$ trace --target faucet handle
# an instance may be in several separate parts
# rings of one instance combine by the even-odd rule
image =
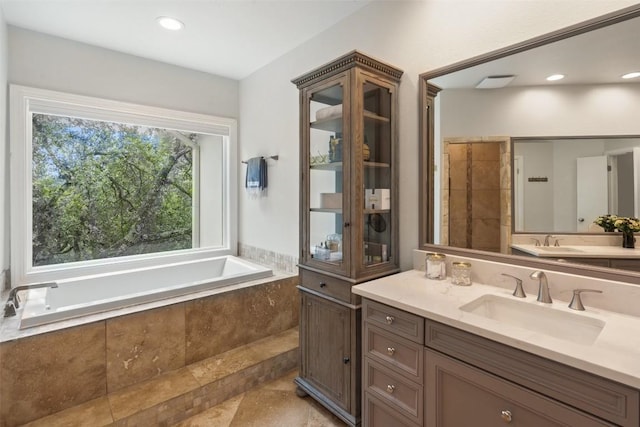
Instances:
[[[503,276],[511,277],[511,278],[515,279],[516,283],[516,287],[512,295],[519,298],[524,298],[526,297],[526,293],[524,291],[522,284],[522,280],[519,278],[510,274],[502,273]]]
[[[586,292],[602,293],[602,290],[588,289],[574,289],[573,292],[573,296],[570,303],[568,307],[575,310],[584,311],[585,308],[581,300],[581,293]]]
[[[540,240],[536,238],[535,238],[531,237],[533,238],[529,238],[534,242],[535,246],[540,246]]]
[[[559,239],[557,237],[554,243],[554,246],[557,247],[559,247],[560,246],[559,241],[563,239]]]

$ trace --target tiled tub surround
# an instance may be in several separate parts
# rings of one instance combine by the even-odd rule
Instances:
[[[493,295],[497,297],[535,305],[538,286],[537,280],[530,279],[529,275],[534,269],[489,261],[453,256],[448,256],[448,268],[453,261],[467,261],[471,263],[473,284],[468,287],[451,285],[449,278],[439,281],[426,279],[423,268],[425,252],[414,251],[414,270],[355,286],[353,292],[362,296],[454,327],[609,379],[636,388],[640,388],[640,312],[640,286],[545,270],[553,302],[548,310],[569,312],[573,315],[591,317],[607,323],[593,342],[573,342],[487,318],[463,311],[459,308],[484,295]],[[587,311],[577,312],[567,307],[572,295],[572,289],[584,288],[603,290],[602,294],[584,294],[582,298]],[[501,276],[503,272],[522,278],[527,297],[524,301],[511,295],[516,284],[512,278]]]
[[[161,375],[178,375],[181,369],[236,348],[282,332],[298,325],[298,313],[297,276],[279,274],[271,278],[151,303],[23,330],[17,330],[17,318],[4,319],[2,323],[2,342],[0,346],[0,427],[19,425],[118,391]]]

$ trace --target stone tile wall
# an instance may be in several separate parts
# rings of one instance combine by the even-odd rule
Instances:
[[[268,250],[248,245],[242,243],[238,243],[238,252],[239,256],[244,257],[277,270],[288,273],[298,274],[298,270],[297,266],[298,262],[298,257],[278,253]]]
[[[34,336],[0,344],[0,427],[16,426],[83,403],[123,388],[240,346],[294,327],[298,325],[299,307],[297,292],[298,277],[294,276],[197,300],[185,302],[54,332]]]

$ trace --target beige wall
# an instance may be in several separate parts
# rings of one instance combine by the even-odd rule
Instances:
[[[418,74],[512,44],[631,5],[633,1],[463,1],[436,1],[373,2],[320,35],[310,40],[242,81],[240,85],[240,116],[241,156],[245,157],[257,154],[280,154],[280,161],[270,169],[269,195],[267,199],[249,199],[242,191],[239,199],[240,224],[239,241],[257,247],[269,247],[278,252],[293,255],[298,253],[298,93],[290,80],[353,49],[358,49],[404,70],[400,91],[399,151],[400,161],[400,248],[401,268],[412,268],[412,251],[418,244]]]

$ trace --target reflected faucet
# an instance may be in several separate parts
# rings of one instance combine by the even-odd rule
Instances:
[[[555,236],[549,234],[545,236],[543,245],[546,246],[550,246],[550,244],[549,239],[555,237]],[[555,245],[558,246],[560,245]],[[557,241],[556,242],[557,244]]]
[[[18,292],[25,290],[40,288],[57,288],[58,286],[56,282],[48,282],[44,283],[17,286],[11,289],[8,299],[6,305],[5,303],[4,317],[10,317],[16,315],[16,309],[19,308],[19,301]]]
[[[552,303],[552,299],[550,295],[547,278],[544,272],[540,271],[535,271],[530,274],[530,278],[539,280],[539,287],[537,299],[538,302],[548,303]]]

